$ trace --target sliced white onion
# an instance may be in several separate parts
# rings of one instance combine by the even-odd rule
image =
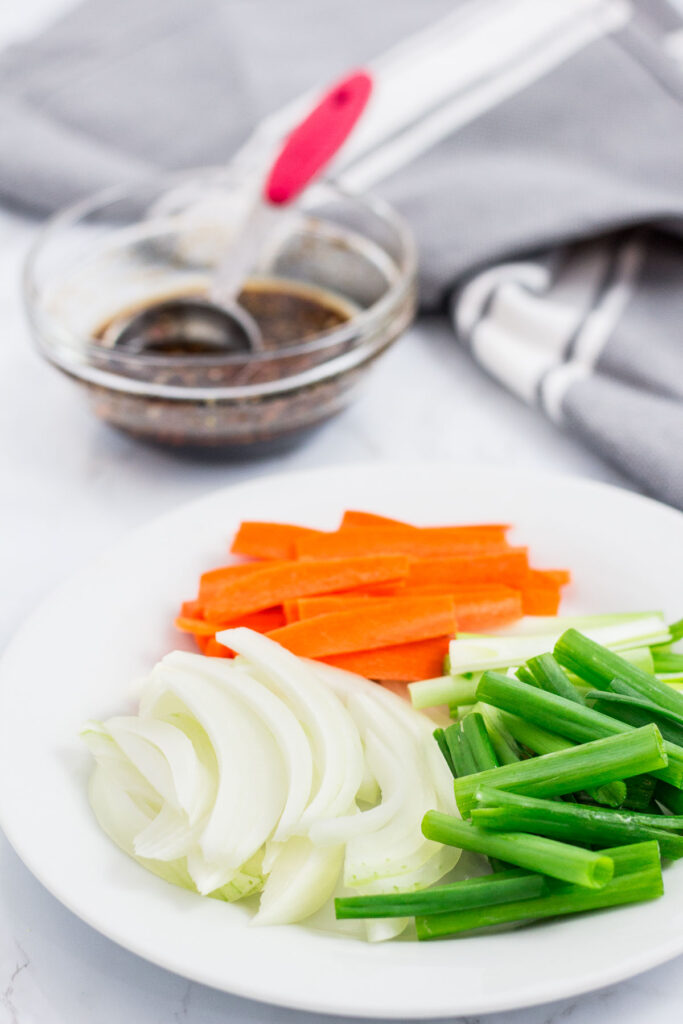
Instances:
[[[123,791],[151,818],[158,814],[162,805],[160,796],[132,763],[101,724],[89,721],[81,732],[81,737],[94,757],[98,766],[102,768],[106,776],[114,786]],[[100,779],[98,786],[102,784]]]
[[[108,719],[106,729],[117,744],[160,796],[175,809],[186,813],[191,824],[205,810],[209,796],[209,787],[205,772],[190,741],[184,733],[168,723],[154,720],[144,720],[135,716],[121,716]]]
[[[184,652],[175,652],[163,660],[164,665],[180,667],[212,679],[252,710],[269,729],[279,749],[286,769],[287,793],[285,804],[274,835],[275,840],[284,839],[298,823],[309,800],[313,783],[313,759],[310,744],[302,727],[289,707],[243,668],[225,660],[212,659]]]
[[[207,861],[231,866],[236,870],[257,851],[274,830],[281,815],[286,801],[286,780],[282,758],[270,732],[249,709],[213,681],[162,662],[155,671],[165,688],[179,698],[200,723],[211,740],[217,759],[219,778],[215,801],[199,839],[200,848]]]
[[[405,776],[398,758],[374,732],[369,731],[365,738],[365,747],[366,759],[379,786],[382,801],[376,807],[362,812],[357,810],[355,814],[315,822],[308,831],[312,841],[319,844],[333,844],[346,843],[355,836],[376,831],[386,825],[401,809],[406,793]]]
[[[299,829],[303,830],[315,820],[348,813],[363,778],[363,751],[357,730],[342,703],[321,681],[308,664],[269,639],[246,628],[236,628],[217,633],[217,638],[244,658],[253,673],[288,704],[309,735],[318,775],[317,790],[301,817]]]
[[[366,929],[366,934],[368,941],[374,943],[388,941],[398,936],[404,931],[410,922],[410,918],[393,918],[389,919],[370,919],[365,921]]]
[[[167,862],[137,857],[133,846],[135,834],[145,828],[151,819],[150,813],[142,809],[139,805],[124,789],[119,786],[113,776],[99,764],[92,773],[89,786],[89,799],[100,827],[124,852],[135,859],[145,868],[170,883],[186,889],[194,889],[194,885],[187,873],[184,860],[180,860]]]
[[[134,851],[137,856],[167,861],[185,857],[196,843],[203,822],[191,826],[186,814],[177,811],[169,804],[165,804],[153,820],[135,836]]]
[[[330,847],[315,846],[306,836],[293,836],[284,845],[274,863],[263,890],[259,909],[252,923],[256,925],[275,925],[302,921],[317,911],[331,896],[337,885],[344,858],[344,846]]]
[[[97,763],[90,786],[91,801],[101,826],[122,849],[167,881],[226,902],[261,891],[260,909],[253,923],[274,925],[308,919],[375,942],[394,937],[405,928],[406,920],[334,923],[332,894],[399,892],[420,889],[441,879],[456,863],[460,851],[426,840],[421,832],[422,817],[429,808],[456,812],[451,775],[432,737],[433,724],[398,696],[369,681],[326,665],[301,660],[265,637],[242,628],[221,633],[218,638],[239,653],[234,662],[175,652],[162,661],[144,685],[139,714],[87,725],[82,734]]]

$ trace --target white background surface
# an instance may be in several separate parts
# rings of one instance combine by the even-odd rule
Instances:
[[[273,471],[368,460],[450,460],[456,482],[459,467],[468,464],[542,469],[623,483],[617,474],[485,377],[455,345],[447,324],[436,321],[419,325],[382,361],[356,404],[291,454],[277,459],[236,465],[190,461],[144,447],[91,420],[70,383],[39,361],[31,350],[18,296],[22,257],[35,232],[34,224],[0,211],[0,581],[0,644],[9,638],[18,622],[52,587],[133,526],[208,490]],[[67,912],[33,879],[4,840],[0,838],[0,1024],[176,1024],[212,1024],[227,1020],[290,1022],[302,1016],[211,992],[154,968],[102,938]],[[580,999],[488,1018],[489,1024],[549,1024],[569,1019],[575,1024],[651,1024],[678,1019],[683,1002],[682,959],[628,982]],[[0,9],[0,47],[33,32],[73,0],[23,0]]]

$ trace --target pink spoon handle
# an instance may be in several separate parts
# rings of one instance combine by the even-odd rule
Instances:
[[[267,202],[277,205],[286,204],[295,198],[329,162],[345,141],[365,108],[372,88],[372,80],[368,72],[356,72],[344,79],[329,91],[309,115],[290,134],[272,168],[264,187],[264,197]]]

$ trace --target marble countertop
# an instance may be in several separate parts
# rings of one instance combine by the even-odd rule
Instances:
[[[0,560],[3,584],[0,594],[0,646],[10,637],[17,624],[51,588],[132,527],[208,490],[270,472],[352,462],[406,459],[451,461],[455,482],[460,467],[468,464],[543,469],[627,485],[615,472],[485,377],[454,341],[447,323],[439,318],[419,323],[383,360],[356,403],[294,451],[281,457],[241,463],[194,461],[140,445],[93,420],[70,383],[40,361],[31,346],[20,303],[20,274],[23,256],[35,233],[36,224],[0,211],[0,310],[4,333],[0,350]],[[0,834],[0,1024],[174,1024],[209,1024],[225,1020],[286,1022],[306,1016],[219,994],[149,965],[91,930],[53,899],[28,872]],[[570,1019],[575,1024],[632,1024],[673,1020],[683,1003],[683,958],[629,981],[578,999],[490,1017],[491,1024],[548,1024]],[[0,47],[31,32],[73,0],[23,0],[19,5],[4,5],[0,15]]]

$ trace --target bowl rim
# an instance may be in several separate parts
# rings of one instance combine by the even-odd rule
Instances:
[[[79,348],[63,349],[46,337],[39,319],[39,286],[36,282],[38,261],[51,240],[95,211],[125,198],[146,185],[178,184],[213,179],[230,187],[229,167],[203,166],[181,171],[148,174],[97,191],[55,212],[44,223],[26,254],[21,277],[24,308],[35,345],[47,361],[77,380],[113,391],[139,396],[180,401],[235,400],[272,396],[300,389],[346,372],[369,360],[395,340],[383,338],[377,329],[414,295],[417,266],[417,246],[412,230],[405,219],[387,202],[371,193],[349,189],[328,178],[322,178],[307,191],[313,198],[322,191],[366,208],[397,232],[401,255],[397,275],[380,299],[337,327],[321,333],[309,342],[285,346],[249,359],[244,365],[314,353],[346,343],[363,331],[369,336],[352,348],[300,372],[255,384],[189,387],[127,376],[97,366],[88,360],[90,352],[101,358],[103,348],[88,341]],[[125,358],[132,365],[142,369],[163,364],[158,355],[126,354]],[[231,353],[212,364],[219,366],[238,362]]]

